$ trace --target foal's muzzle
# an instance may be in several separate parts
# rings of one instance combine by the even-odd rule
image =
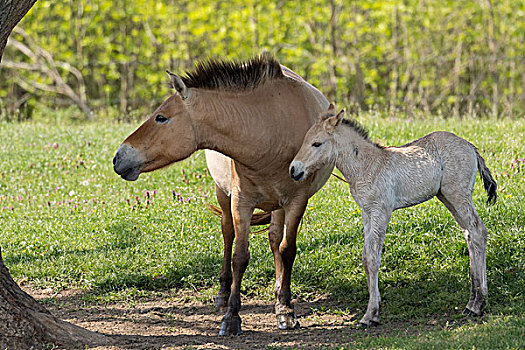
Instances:
[[[291,178],[296,181],[301,181],[305,179],[305,174],[304,165],[301,163],[303,162],[295,161],[290,165],[289,171]]]
[[[140,174],[142,167],[143,162],[142,162],[139,154],[133,147],[123,144],[117,151],[113,159],[113,167],[114,171],[124,179],[128,181],[133,181],[137,180]]]

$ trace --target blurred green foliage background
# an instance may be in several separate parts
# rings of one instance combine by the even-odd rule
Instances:
[[[69,107],[72,116],[83,118],[90,115],[120,119],[142,118],[169,94],[164,71],[168,69],[181,73],[192,67],[195,61],[209,57],[241,59],[267,51],[319,88],[328,98],[346,106],[355,112],[373,109],[408,117],[432,115],[457,116],[525,117],[525,2],[521,0],[492,1],[392,0],[306,0],[296,1],[250,0],[211,1],[207,0],[77,0],[61,1],[39,0],[12,35],[0,69],[0,101],[2,119],[23,119],[46,115],[49,108]]]

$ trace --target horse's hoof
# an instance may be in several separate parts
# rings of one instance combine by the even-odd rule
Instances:
[[[220,310],[225,308],[226,307],[228,302],[229,296],[219,295],[218,294],[215,298],[215,304],[214,306],[216,310]]]
[[[362,329],[365,329],[379,326],[380,323],[376,321],[371,320],[367,322],[369,323],[368,324],[364,322],[359,322],[358,327]]]
[[[482,316],[482,313],[477,313],[469,309],[470,308],[465,308],[462,313],[463,313],[463,315],[470,317],[477,317]]]
[[[300,325],[296,317],[295,312],[288,312],[290,313],[280,314],[276,315],[278,321],[278,325],[279,329],[283,330],[294,329],[299,329]]]
[[[241,320],[240,316],[236,315],[235,316],[223,317],[219,333],[219,336],[240,335],[242,334],[241,325]]]

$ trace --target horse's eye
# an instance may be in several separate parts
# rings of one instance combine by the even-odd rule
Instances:
[[[159,124],[164,124],[168,122],[170,120],[164,116],[160,114],[157,114],[155,118],[155,122]]]
[[[320,142],[316,142],[312,143],[312,146],[317,148],[318,147],[319,147],[323,144]]]

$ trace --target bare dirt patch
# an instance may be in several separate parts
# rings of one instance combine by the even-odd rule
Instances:
[[[47,308],[59,318],[85,328],[108,336],[108,345],[94,348],[98,350],[107,349],[240,349],[302,348],[340,347],[368,334],[374,336],[391,332],[393,327],[380,327],[374,329],[362,330],[356,328],[357,315],[347,313],[341,308],[325,299],[309,302],[295,302],[295,307],[301,328],[293,331],[282,331],[278,330],[272,302],[243,297],[243,306],[240,314],[242,319],[243,336],[220,337],[217,335],[223,313],[215,311],[212,304],[199,301],[195,292],[192,298],[186,291],[175,297],[172,293],[132,302],[119,302],[106,304],[92,303],[84,303],[81,292],[69,290],[56,293],[50,290],[37,290],[26,287],[24,289],[38,300],[45,300]],[[399,331],[403,327],[394,327]]]

